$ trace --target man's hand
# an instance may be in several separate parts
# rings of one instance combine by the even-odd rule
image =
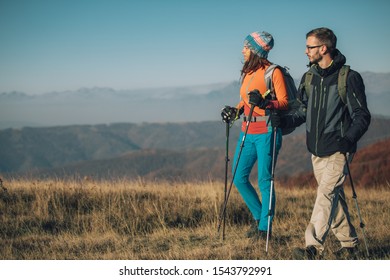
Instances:
[[[271,126],[274,127],[280,127],[282,123],[281,118],[277,112],[274,111],[270,114],[269,119],[270,117]]]
[[[348,138],[344,137],[338,137],[337,140],[339,148],[339,151],[344,154],[350,151],[351,148],[353,144]]]

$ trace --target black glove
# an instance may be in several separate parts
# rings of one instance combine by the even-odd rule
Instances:
[[[263,98],[259,91],[256,89],[248,93],[249,97],[249,104],[257,106],[262,109],[265,109],[268,104],[269,101]]]
[[[269,117],[271,124],[272,127],[280,127],[282,123],[282,122],[281,118],[278,113],[274,111],[274,112],[271,113]]]
[[[234,121],[239,118],[241,113],[242,113],[241,110],[239,112],[237,108],[228,106],[225,106],[221,111],[222,121],[226,123],[229,123]]]
[[[337,140],[340,152],[345,154],[345,153],[349,152],[353,144],[348,138],[344,137],[338,137]]]

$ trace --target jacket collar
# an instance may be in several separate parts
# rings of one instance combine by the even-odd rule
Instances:
[[[313,72],[313,73],[322,77],[326,77],[338,71],[346,62],[346,57],[337,49],[336,48],[335,53],[335,54],[333,58],[333,62],[328,68],[324,69],[323,69],[316,64],[309,64],[310,68],[309,72],[310,71]]]

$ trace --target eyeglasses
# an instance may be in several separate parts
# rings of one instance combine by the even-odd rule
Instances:
[[[312,46],[308,46],[307,44],[306,49],[310,49],[309,50],[323,46],[323,45]]]

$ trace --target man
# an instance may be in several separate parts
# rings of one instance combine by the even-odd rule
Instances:
[[[271,116],[272,125],[283,127],[294,127],[306,122],[306,140],[308,149],[312,154],[312,162],[314,175],[318,184],[317,196],[310,221],[306,229],[305,236],[306,248],[296,248],[293,252],[293,259],[314,259],[321,258],[324,250],[324,243],[330,228],[341,244],[341,248],[335,254],[350,257],[354,256],[358,242],[357,234],[354,227],[351,223],[343,189],[343,184],[346,175],[345,168],[346,155],[350,155],[355,152],[357,142],[367,130],[371,119],[370,113],[367,107],[364,84],[360,74],[350,69],[347,75],[347,87],[345,101],[339,93],[338,84],[339,71],[347,60],[336,47],[337,39],[333,31],[327,28],[317,28],[306,34],[306,55],[308,56],[310,69],[303,76],[298,91],[298,98],[302,101],[304,108],[294,115],[285,117]],[[310,85],[306,78],[311,75]]]

